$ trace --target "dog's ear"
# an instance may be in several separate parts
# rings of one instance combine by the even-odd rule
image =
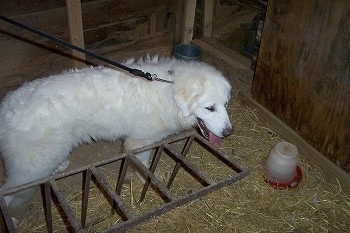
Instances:
[[[200,94],[202,90],[202,87],[197,83],[187,83],[187,85],[176,85],[175,89],[174,98],[177,105],[181,110],[183,115],[185,117],[190,115],[194,104],[196,100]]]

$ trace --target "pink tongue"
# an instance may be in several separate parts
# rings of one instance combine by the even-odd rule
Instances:
[[[220,137],[219,137],[215,135],[209,131],[209,141],[216,146],[219,147],[221,146],[221,142],[222,142]]]

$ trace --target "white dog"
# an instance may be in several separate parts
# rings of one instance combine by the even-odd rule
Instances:
[[[231,86],[218,70],[202,62],[187,62],[169,58],[148,57],[137,61],[131,59],[123,63],[127,66],[155,74],[160,78],[173,81],[175,83],[167,83],[155,81],[149,81],[120,71],[102,67],[71,71],[26,83],[18,89],[8,94],[0,105],[0,147],[6,170],[6,182],[0,189],[6,189],[39,179],[51,175],[60,165],[65,163],[72,149],[82,143],[89,143],[93,140],[109,140],[124,139],[124,149],[128,151],[162,140],[166,136],[177,133],[198,124],[204,136],[214,144],[220,147],[221,139],[231,134],[232,128],[228,115],[225,108],[230,97]],[[5,198],[6,202],[12,206],[21,205],[28,197],[28,192],[22,192]],[[144,165],[148,166],[150,154],[146,152],[137,156]]]

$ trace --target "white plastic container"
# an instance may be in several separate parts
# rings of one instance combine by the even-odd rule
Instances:
[[[271,150],[265,164],[266,172],[266,178],[273,182],[284,183],[288,183],[292,181],[295,177],[297,173],[298,157],[298,151],[296,147],[292,144],[288,142],[283,141],[276,144]]]

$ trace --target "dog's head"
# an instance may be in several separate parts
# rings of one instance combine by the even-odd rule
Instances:
[[[232,128],[226,108],[230,97],[231,86],[221,73],[211,67],[204,67],[204,70],[192,72],[183,79],[175,81],[175,100],[184,117],[193,116],[197,119],[197,123],[203,135],[212,143],[217,146],[221,146],[221,139],[232,134]]]

